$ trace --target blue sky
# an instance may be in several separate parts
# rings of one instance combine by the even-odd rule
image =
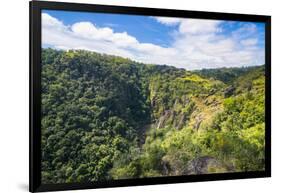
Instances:
[[[150,17],[144,16],[113,14],[96,13],[80,12],[59,11],[49,10],[44,11],[44,12],[64,22],[65,25],[71,25],[75,23],[83,21],[87,21],[91,22],[95,24],[99,27],[108,27],[112,28],[116,32],[123,32],[125,31],[129,34],[137,38],[140,42],[160,44],[160,45],[167,46],[171,44],[172,38],[169,33],[176,27],[170,26],[166,26],[161,24],[155,20]]]
[[[78,12],[43,10],[42,14],[42,37],[43,47],[50,47],[60,49],[83,49],[130,58],[137,61],[147,63],[165,64],[187,69],[195,69],[225,67],[235,67],[257,65],[264,64],[264,23],[242,22],[194,19],[187,19],[160,17],[154,17],[130,15],[113,14]]]

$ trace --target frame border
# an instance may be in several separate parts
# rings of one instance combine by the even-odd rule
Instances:
[[[78,3],[51,2],[43,1],[29,1],[29,22],[29,38],[30,42],[29,47],[30,53],[29,58],[30,62],[29,71],[29,134],[29,192],[36,192],[70,190],[101,188],[133,186],[164,184],[190,182],[211,181],[237,179],[254,178],[271,177],[271,16],[213,12],[193,11],[164,9],[137,7],[114,6],[108,5],[82,4]],[[131,179],[116,180],[84,183],[41,184],[41,94],[41,9],[72,11],[91,12],[140,15],[153,16],[162,16],[188,18],[214,19],[238,21],[261,22],[265,23],[265,102],[265,171],[242,172],[228,173],[208,174],[181,176],[175,176]]]

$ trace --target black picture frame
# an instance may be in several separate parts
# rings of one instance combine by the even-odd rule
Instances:
[[[220,180],[271,177],[271,16],[240,14],[193,11],[177,10],[135,7],[114,6],[86,4],[38,1],[30,2],[30,96],[29,100],[30,114],[30,145],[30,163],[29,192],[54,191],[99,188],[118,187],[159,184],[176,183]],[[92,12],[127,14],[153,16],[186,17],[190,18],[213,19],[241,21],[265,22],[265,75],[266,79],[265,88],[265,150],[265,171],[228,173],[214,174],[191,175],[187,176],[160,177],[118,180],[90,183],[76,183],[54,184],[41,184],[41,149],[40,145],[41,135],[41,65],[41,9]]]

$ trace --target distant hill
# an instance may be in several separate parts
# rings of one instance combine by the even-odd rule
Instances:
[[[42,55],[42,183],[59,183],[97,181],[115,179],[211,173],[264,170],[264,66],[237,68],[205,69],[198,71],[188,71],[169,66],[137,63],[129,59],[86,51],[59,51],[52,49],[43,49]]]
[[[213,78],[224,82],[225,83],[231,83],[237,78],[243,75],[256,69],[259,69],[263,71],[264,73],[264,65],[260,66],[255,66],[245,67],[237,68],[239,67],[225,68],[209,69],[205,69],[194,71],[196,72],[200,75],[207,78]]]

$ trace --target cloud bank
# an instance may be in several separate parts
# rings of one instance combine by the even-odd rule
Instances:
[[[137,40],[137,38],[130,35],[126,32],[119,33],[108,27],[97,27],[94,23],[88,22],[78,22],[71,25],[66,25],[61,21],[46,13],[42,13],[42,44],[50,46],[54,48],[67,50],[72,49],[83,49],[103,53],[120,56],[132,59],[139,62],[148,63],[172,65],[176,67],[188,69],[189,70],[207,68],[230,67],[234,67],[258,65],[264,64],[264,48],[258,45],[258,31],[255,24],[247,23],[239,28],[232,31],[227,35],[224,35],[222,25],[225,21],[194,19],[186,19],[162,17],[158,17],[150,18],[164,25],[175,28],[172,34],[173,38],[173,43],[168,47],[162,47],[158,45],[150,43],[143,43]]]

